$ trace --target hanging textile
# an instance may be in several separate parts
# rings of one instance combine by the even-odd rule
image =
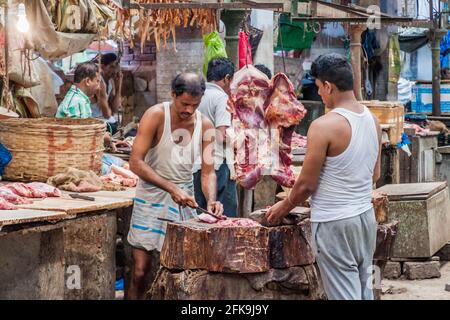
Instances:
[[[252,64],[251,48],[248,37],[245,32],[241,31],[239,33],[238,51],[239,57],[239,69],[240,69],[249,64]]]
[[[445,36],[441,39],[441,43],[440,47],[441,51],[440,56],[441,69],[446,68],[448,68],[450,64],[449,62],[450,44],[450,31],[449,31],[446,36]]]
[[[400,43],[399,45],[398,35],[396,34],[392,34],[389,39],[389,82],[397,83],[399,81],[401,70]]]
[[[75,33],[77,34],[58,32],[56,31],[43,0],[25,0],[27,17],[31,26],[33,27],[33,34],[32,41],[35,49],[44,59],[55,60],[65,58],[77,52],[85,50],[94,39],[97,34]]]
[[[287,50],[285,51],[293,50],[310,49],[315,37],[314,31],[312,31],[313,27],[312,23],[294,22],[290,21],[289,15],[285,14],[281,14],[279,22],[280,26],[279,34],[281,31],[281,35],[278,35],[277,44],[275,50]]]
[[[368,62],[372,61],[372,59],[376,56],[375,51],[376,53],[376,50],[380,49],[380,45],[377,39],[375,30],[370,30],[368,29],[362,33],[362,44],[365,51],[367,55]]]

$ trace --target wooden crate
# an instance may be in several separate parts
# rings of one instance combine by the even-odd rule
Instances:
[[[401,141],[402,133],[403,133],[404,117],[405,112],[404,110],[404,106],[399,102],[383,101],[373,100],[371,101],[361,101],[361,103],[367,106],[370,110],[376,117],[381,125],[382,125],[387,129],[389,137],[390,143],[394,145]]]
[[[388,101],[370,100],[372,101],[360,101],[360,103],[368,107],[373,114],[375,115],[383,129],[387,131],[389,138],[390,143],[394,145],[401,141],[402,133],[403,133],[404,117],[405,112],[404,107],[400,102]],[[328,113],[331,109],[325,108],[325,113]]]

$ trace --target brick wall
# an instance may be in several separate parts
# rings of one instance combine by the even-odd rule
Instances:
[[[127,88],[123,93],[124,99],[124,123],[131,121],[134,116],[140,118],[148,108],[156,104],[156,45],[153,43],[147,43],[141,52],[140,44],[136,43],[134,48],[130,48],[129,43],[124,43],[124,54],[121,61],[122,69],[130,76],[124,77],[124,89]]]
[[[171,98],[171,83],[174,77],[179,73],[189,71],[197,73],[202,73],[204,58],[204,47],[201,32],[197,29],[177,29],[176,33],[177,35],[177,53],[172,48],[172,42],[168,40],[167,49],[162,49],[156,53],[156,58],[157,62],[156,69],[156,82],[157,92],[156,99],[158,103],[170,100]]]

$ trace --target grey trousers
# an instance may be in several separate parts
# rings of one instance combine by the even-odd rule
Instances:
[[[313,241],[313,245],[325,292],[329,300],[373,300],[372,282],[373,259],[376,243],[377,224],[375,218],[374,210],[372,209],[358,216],[342,220],[327,222],[312,223]]]

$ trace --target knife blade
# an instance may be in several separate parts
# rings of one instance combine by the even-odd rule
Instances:
[[[87,196],[76,194],[69,194],[70,197],[74,199],[80,199],[90,201],[95,201],[95,198],[93,197]]]

